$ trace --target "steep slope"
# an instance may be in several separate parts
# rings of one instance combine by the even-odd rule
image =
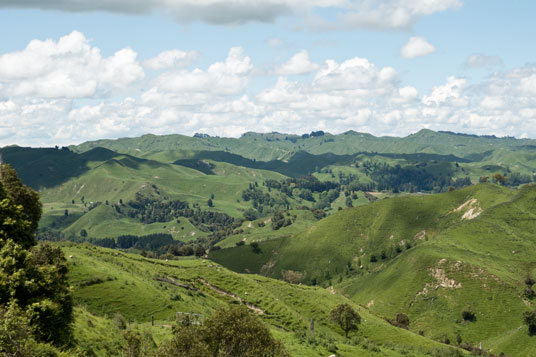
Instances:
[[[367,269],[376,269],[376,264],[370,265],[371,256],[380,261],[394,257],[411,247],[434,237],[441,231],[460,221],[465,214],[475,215],[485,209],[510,198],[512,191],[496,185],[487,184],[469,187],[444,194],[412,196],[385,199],[372,204],[343,210],[313,225],[306,230],[292,237],[272,242],[265,249],[265,254],[259,255],[259,263],[266,264],[262,272],[270,276],[281,278],[281,271],[290,270],[307,272],[306,281],[320,283],[344,272],[346,268]],[[242,249],[247,253],[247,248],[233,249],[214,252],[213,259],[225,265],[231,261],[235,270],[248,269],[253,272],[261,272],[245,266],[239,267],[241,259],[234,259],[235,254],[242,255]]]
[[[434,239],[415,247],[412,251],[398,257],[374,274],[354,278],[342,283],[339,287],[360,303],[373,302],[370,310],[388,316],[404,310],[415,322],[414,328],[427,331],[432,338],[441,339],[445,337],[452,339],[459,335],[466,341],[475,344],[483,340],[483,345],[496,353],[503,352],[513,355],[529,355],[536,347],[536,341],[528,336],[526,327],[522,323],[522,313],[535,305],[524,292],[527,287],[524,282],[526,276],[534,276],[536,266],[533,253],[536,247],[536,187],[526,186],[510,200],[492,207],[471,220],[466,220],[443,231]],[[475,315],[476,322],[463,322],[461,313],[470,309]]]
[[[484,348],[498,354],[503,351],[509,355],[529,355],[536,347],[536,340],[530,338],[522,321],[522,313],[535,305],[526,292],[525,278],[536,273],[533,251],[536,247],[536,186],[528,185],[517,191],[512,191],[496,185],[484,184],[438,195],[389,199],[353,209],[347,209],[321,221],[304,232],[290,238],[260,243],[257,256],[251,248],[241,247],[214,252],[210,257],[238,271],[245,269],[287,279],[289,270],[300,273],[305,282],[333,285],[335,290],[366,306],[376,314],[390,318],[401,312],[409,316],[412,330],[439,341],[462,341],[474,346],[482,342]],[[234,263],[239,259],[252,267]],[[464,311],[469,312],[465,319],[461,316]]]
[[[320,288],[294,285],[264,277],[237,274],[207,260],[159,261],[91,246],[63,245],[63,250],[69,258],[70,278],[76,301],[84,305],[89,312],[99,316],[111,316],[119,311],[127,320],[144,325],[154,317],[156,326],[168,326],[168,337],[177,312],[201,314],[203,318],[210,315],[214,310],[230,304],[244,304],[260,317],[295,356],[314,355],[328,355],[334,352],[347,356],[456,355],[454,349],[399,328],[395,328],[344,297]],[[341,331],[327,320],[329,311],[339,303],[349,303],[362,314],[362,322],[357,333],[351,334],[352,339],[345,339]],[[78,319],[88,320],[87,314],[80,310]],[[307,332],[314,319],[314,333]],[[83,336],[88,334],[78,332]]]

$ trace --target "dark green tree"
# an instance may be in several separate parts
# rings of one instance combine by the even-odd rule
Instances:
[[[361,322],[361,317],[350,305],[346,304],[341,304],[337,306],[330,312],[329,319],[340,327],[345,332],[345,336],[348,337],[348,332],[358,330],[358,326]]]
[[[23,218],[30,223],[29,231],[34,235],[37,230],[39,221],[41,217],[42,207],[38,193],[32,189],[24,185],[17,175],[16,171],[9,164],[0,164],[0,180],[7,194],[7,196],[13,204],[23,206]]]
[[[532,336],[536,335],[536,310],[532,310],[534,311],[528,311],[524,312],[523,316],[523,320],[524,322],[528,327],[528,332],[530,336]]]
[[[72,340],[72,332],[71,328],[73,303],[67,279],[67,266],[66,261],[60,248],[55,248],[48,244],[36,245],[35,232],[41,212],[41,206],[39,202],[37,193],[21,183],[13,169],[3,163],[0,168],[0,309],[7,311],[21,311],[21,319],[27,318],[31,327],[33,338],[39,342],[48,342],[58,345],[68,345]]]

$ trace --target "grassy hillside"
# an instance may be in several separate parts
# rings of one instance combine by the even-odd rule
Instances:
[[[171,233],[175,239],[186,241],[208,235],[200,227],[170,219],[148,224],[126,216],[127,204],[141,192],[161,201],[182,200],[202,210],[224,213],[235,218],[242,218],[246,210],[255,208],[255,218],[267,220],[275,211],[302,208],[319,208],[329,214],[351,205],[356,206],[367,203],[371,197],[361,191],[398,192],[443,192],[451,186],[462,187],[498,173],[506,177],[506,183],[514,187],[533,180],[536,169],[536,146],[533,141],[508,138],[483,137],[424,130],[404,138],[379,137],[353,132],[334,135],[327,133],[300,136],[275,133],[265,134],[247,133],[238,139],[229,138],[144,135],[139,138],[128,138],[90,142],[71,148],[31,148],[7,147],[0,150],[3,160],[14,166],[25,183],[39,190],[46,207],[40,228],[64,238],[79,239],[84,230],[92,239],[127,234],[142,235],[156,233]],[[272,190],[269,198],[258,197],[256,202],[243,199],[242,192],[253,184],[264,194],[270,191],[260,184],[270,180],[279,181],[284,188]],[[310,174],[319,180],[333,183],[324,191],[339,190],[329,198],[313,188],[314,184],[298,187],[295,180]],[[266,229],[242,229],[260,237],[275,238],[297,232],[303,225],[297,225],[283,234],[270,232]],[[226,247],[236,242],[241,232],[233,232],[231,239],[218,245]]]
[[[467,206],[456,212],[456,208],[471,199],[476,198],[479,211],[507,200],[511,197],[512,191],[497,185],[488,184],[475,186],[438,195],[409,196],[385,199],[369,205],[345,209],[313,225],[289,239],[280,241],[276,259],[269,256],[271,269],[263,271],[272,277],[281,277],[281,270],[308,271],[307,280],[310,284],[314,278],[319,283],[326,280],[325,276],[334,276],[344,272],[346,267],[366,269],[376,269],[377,264],[370,264],[370,259],[373,254],[380,263],[388,257],[393,257],[405,251],[410,247],[435,237],[442,230],[460,221],[460,217],[472,207]],[[238,260],[233,258],[233,251],[224,250],[220,252],[214,252],[214,259],[225,265],[227,259],[234,262]],[[387,256],[382,260],[382,252]]]
[[[76,332],[79,344],[92,349],[96,355],[109,355],[119,348],[116,330],[106,317],[111,319],[118,312],[133,324],[150,332],[157,343],[167,337],[177,312],[189,312],[208,316],[220,307],[241,302],[249,306],[269,326],[276,338],[281,339],[293,356],[329,355],[334,352],[342,356],[394,356],[457,355],[454,350],[413,333],[392,326],[346,298],[321,288],[295,285],[259,276],[237,274],[207,260],[190,260],[172,261],[152,260],[107,249],[78,245],[64,245],[63,250],[69,258],[70,278],[76,302],[84,308],[77,310]],[[341,330],[327,320],[330,309],[341,303],[349,303],[359,310],[363,320],[358,332],[345,339]],[[110,330],[106,341],[96,341],[96,337],[107,325]],[[314,320],[314,333],[306,332],[309,328],[311,320]],[[149,327],[152,315],[155,319],[155,327]]]
[[[274,172],[239,167],[226,163],[212,162],[213,174],[207,175],[199,171],[181,166],[116,154],[113,158],[99,161],[97,157],[91,158],[98,161],[86,161],[87,170],[77,176],[67,179],[63,183],[40,191],[42,201],[45,205],[41,228],[49,228],[61,232],[66,237],[79,236],[82,229],[86,230],[91,238],[116,237],[123,234],[142,235],[163,232],[168,232],[178,239],[185,241],[206,235],[185,219],[178,223],[174,221],[148,225],[125,216],[126,203],[136,198],[137,192],[162,200],[181,200],[211,211],[222,212],[239,218],[251,204],[240,201],[242,191],[257,181],[262,182],[269,179],[281,180],[286,177]],[[206,202],[212,197],[212,208]],[[68,209],[69,217],[63,217]],[[115,206],[119,206],[121,211],[116,211]]]
[[[217,251],[210,255],[213,259],[238,271],[260,272],[275,277],[283,277],[288,270],[302,273],[306,282],[330,285],[381,316],[392,318],[400,311],[409,315],[412,330],[439,341],[460,339],[472,345],[483,343],[484,348],[513,355],[526,355],[536,347],[536,340],[528,336],[527,327],[522,325],[522,313],[533,306],[533,301],[524,294],[526,277],[536,274],[533,253],[536,248],[536,186],[526,186],[517,192],[495,185],[485,184],[438,195],[392,198],[362,207],[344,210],[317,223],[305,231],[292,237],[261,243],[257,255],[249,246]],[[475,315],[475,321],[463,321],[462,311],[469,311]]]

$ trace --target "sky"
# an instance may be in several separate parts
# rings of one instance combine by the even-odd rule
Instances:
[[[215,136],[238,137],[247,131],[301,134],[321,130],[335,134],[351,130],[378,135],[405,136],[424,128],[476,134],[536,138],[536,21],[536,2],[528,0],[114,0],[0,0],[0,145],[42,146],[69,145],[97,139],[139,136],[145,134],[184,134],[205,133]]]

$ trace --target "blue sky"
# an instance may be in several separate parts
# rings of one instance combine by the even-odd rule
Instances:
[[[339,133],[350,129],[380,135],[406,135],[424,128],[481,134],[507,135],[536,138],[536,48],[533,44],[536,27],[532,18],[536,5],[533,1],[467,0],[270,0],[253,2],[240,0],[83,0],[68,2],[57,0],[0,0],[0,146],[14,144],[35,146],[62,145],[95,139],[156,134],[205,132],[212,135],[237,136],[247,131],[302,133],[317,130]]]

